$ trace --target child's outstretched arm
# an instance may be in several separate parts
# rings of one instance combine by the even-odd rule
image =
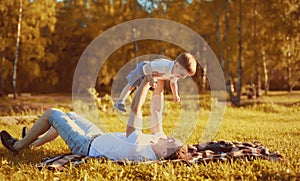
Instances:
[[[178,93],[178,86],[177,81],[174,81],[170,80],[170,85],[173,96],[175,102],[180,102],[180,97]]]

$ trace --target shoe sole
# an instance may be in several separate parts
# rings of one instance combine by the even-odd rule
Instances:
[[[5,131],[3,131],[0,133],[1,141],[2,143],[5,148],[11,152],[15,154],[18,154],[18,152],[13,146],[13,145],[17,140],[17,139],[12,137],[10,134]],[[12,143],[8,143],[8,142],[11,138],[13,140]]]
[[[121,112],[126,113],[126,110],[122,110],[115,106],[114,105],[114,109],[116,109],[116,110]]]

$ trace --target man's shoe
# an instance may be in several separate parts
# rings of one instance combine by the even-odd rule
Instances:
[[[27,127],[25,125],[22,129],[22,137],[23,139],[26,135],[28,131]]]
[[[125,105],[124,104],[120,102],[116,102],[114,105],[114,108],[119,111],[126,113]]]
[[[7,149],[15,154],[18,154],[18,152],[13,146],[16,141],[18,141],[18,139],[12,137],[9,133],[4,130],[0,133],[1,139],[1,141],[4,147],[8,148]]]

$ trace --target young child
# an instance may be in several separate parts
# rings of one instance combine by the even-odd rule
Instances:
[[[118,101],[114,104],[114,108],[119,111],[126,112],[124,103],[127,98],[134,89],[139,86],[144,77],[147,76],[149,77],[151,87],[155,89],[157,85],[156,84],[156,80],[170,80],[170,85],[173,96],[175,102],[180,102],[180,98],[178,92],[178,87],[177,83],[178,79],[182,78],[183,79],[188,76],[193,76],[196,71],[196,61],[193,55],[189,53],[182,53],[174,60],[176,61],[172,61],[165,59],[156,59],[152,61],[144,61],[138,64],[134,70],[130,72],[127,77],[128,83],[122,90]]]

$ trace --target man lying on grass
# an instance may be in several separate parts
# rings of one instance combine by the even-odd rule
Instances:
[[[4,130],[1,133],[1,140],[3,145],[10,151],[16,154],[23,148],[29,148],[31,144],[40,145],[51,141],[59,135],[67,144],[73,154],[80,154],[95,157],[105,157],[114,160],[124,160],[139,161],[165,159],[170,159],[187,158],[187,147],[183,146],[181,142],[172,138],[164,138],[163,134],[146,134],[142,133],[142,106],[145,100],[148,91],[150,87],[149,82],[146,77],[137,91],[132,102],[131,107],[130,114],[127,125],[126,133],[104,133],[88,120],[73,112],[69,113],[64,113],[59,110],[51,108],[47,110],[28,132],[24,138],[20,140],[14,138]],[[42,138],[38,137],[45,133],[46,133]],[[158,130],[156,126],[153,130]]]

